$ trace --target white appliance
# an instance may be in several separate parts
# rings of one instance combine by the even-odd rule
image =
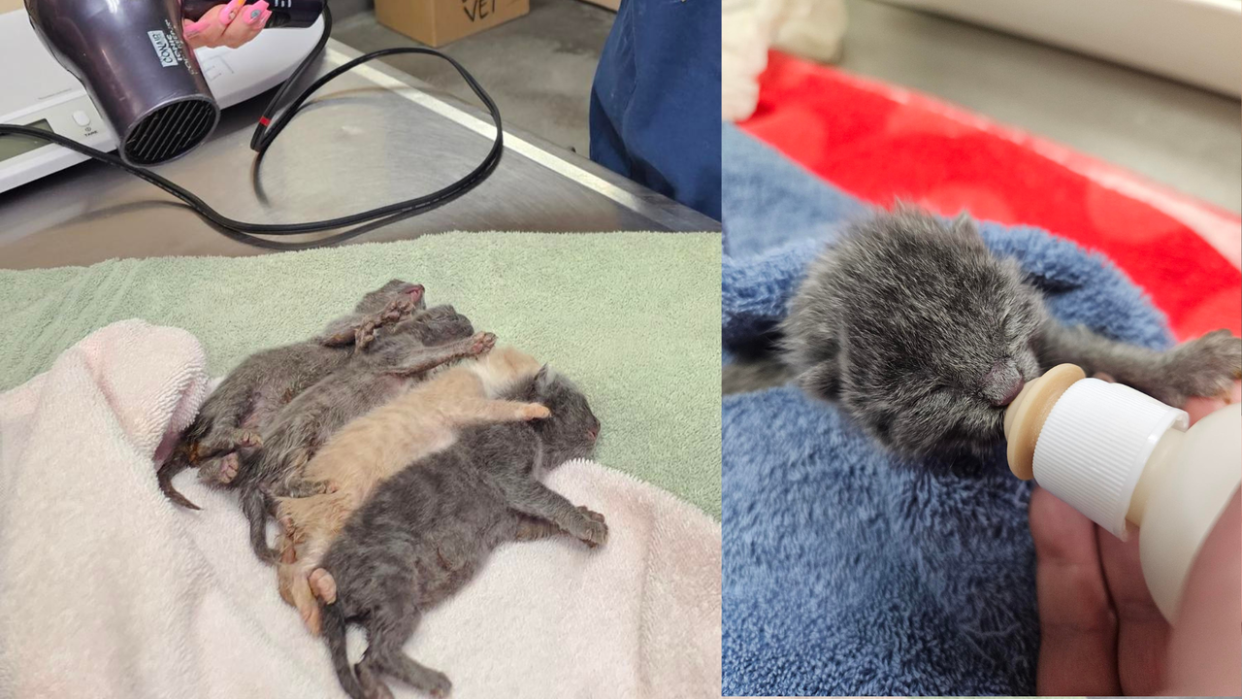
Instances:
[[[46,129],[102,151],[113,151],[116,146],[114,135],[92,103],[82,85],[51,56],[32,29],[26,12],[21,9],[0,14],[0,105],[0,122]],[[247,100],[283,82],[316,44],[323,31],[322,18],[306,29],[268,29],[240,49],[200,49],[195,51],[212,93],[222,109]],[[0,136],[0,193],[86,160],[85,156],[56,145],[13,136]]]
[[[1106,59],[1233,97],[1242,96],[1242,3],[1238,0],[881,0],[895,4],[957,18]]]

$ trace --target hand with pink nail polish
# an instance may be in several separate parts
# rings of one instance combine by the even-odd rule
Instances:
[[[196,22],[183,21],[183,30],[186,43],[192,48],[213,47],[225,46],[231,48],[237,48],[252,40],[263,29],[271,15],[268,2],[263,0],[247,5],[244,0],[232,0],[228,3],[213,7]]]

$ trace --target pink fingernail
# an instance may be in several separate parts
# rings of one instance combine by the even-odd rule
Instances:
[[[226,26],[236,17],[238,8],[244,3],[244,0],[233,0],[219,13],[220,23]]]
[[[266,10],[263,14],[259,21],[259,27],[265,27],[272,14],[272,10]]]
[[[260,0],[245,11],[243,21],[252,26],[258,24],[266,13],[268,15],[268,3],[264,0]]]
[[[203,28],[200,23],[196,22],[185,27],[184,35],[188,38],[193,37],[201,33]]]

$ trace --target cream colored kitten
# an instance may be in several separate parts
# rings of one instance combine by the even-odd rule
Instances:
[[[305,498],[278,498],[278,517],[284,529],[279,542],[283,556],[277,570],[281,597],[297,608],[311,633],[319,634],[319,605],[311,588],[312,574],[352,513],[363,504],[377,484],[417,460],[453,446],[462,427],[492,422],[522,421],[549,417],[549,411],[544,405],[492,399],[516,381],[538,373],[539,361],[511,347],[499,347],[477,360],[465,361],[346,425],[334,435],[305,467],[305,478],[327,484],[330,492]]]

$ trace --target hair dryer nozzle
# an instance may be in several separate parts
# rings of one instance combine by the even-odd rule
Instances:
[[[24,0],[34,30],[57,60],[80,80],[116,135],[120,156],[131,164],[143,166],[168,162],[194,149],[212,133],[219,118],[219,111],[192,50],[184,44],[181,34],[181,9],[178,0]]]

